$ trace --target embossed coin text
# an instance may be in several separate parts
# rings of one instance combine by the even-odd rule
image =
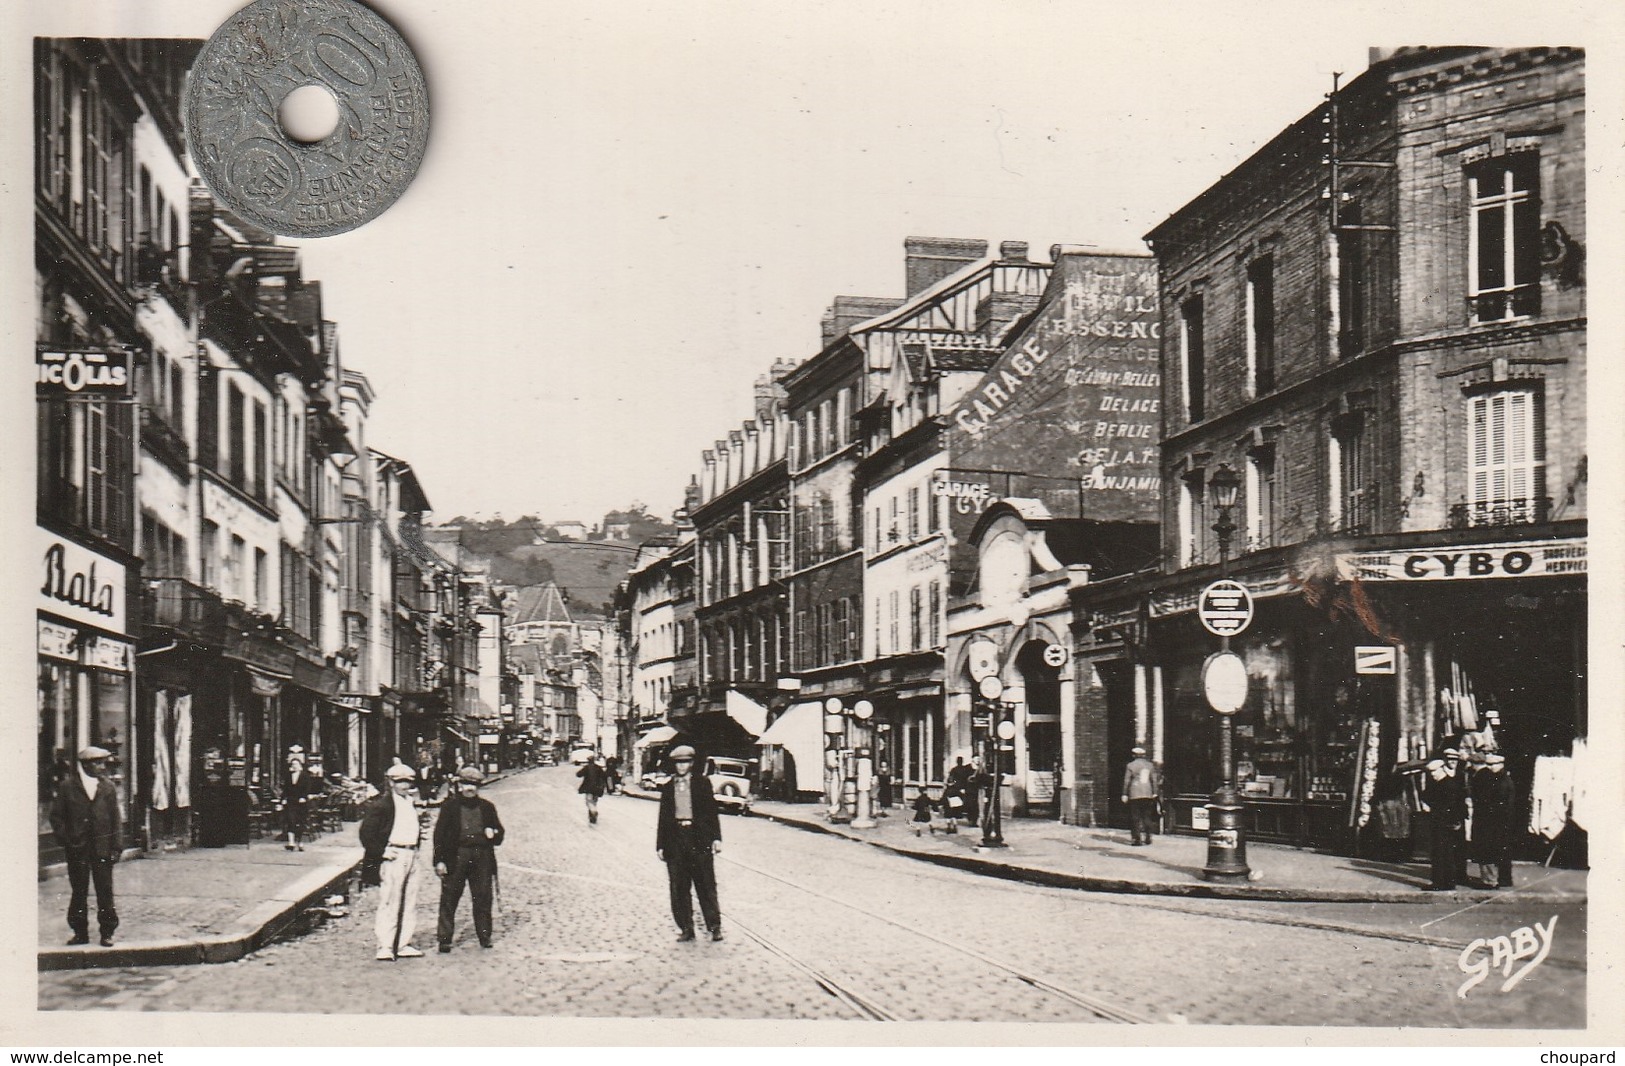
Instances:
[[[421,70],[401,37],[372,11],[354,0],[258,0],[231,17],[205,45],[189,75],[183,110],[189,149],[201,175],[219,201],[249,222],[284,236],[311,237],[341,233],[373,219],[399,197],[421,164],[428,133],[427,95]],[[295,140],[284,130],[278,113],[290,94],[311,85],[330,91],[338,107],[338,124],[331,134],[311,142]]]

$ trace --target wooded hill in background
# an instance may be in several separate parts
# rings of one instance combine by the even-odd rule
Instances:
[[[601,524],[589,531],[577,522],[547,522],[532,514],[515,519],[472,519],[462,515],[435,526],[434,540],[443,541],[454,529],[465,560],[486,565],[494,585],[522,588],[555,582],[564,594],[573,618],[610,618],[614,590],[630,570],[639,544],[658,535],[675,533],[676,526],[647,512],[640,502],[627,509],[606,513]]]

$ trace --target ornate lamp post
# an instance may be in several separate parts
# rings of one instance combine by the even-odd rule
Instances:
[[[1244,808],[1236,787],[1232,716],[1245,699],[1247,678],[1239,659],[1230,652],[1228,634],[1221,635],[1221,652],[1209,658],[1203,672],[1203,685],[1211,705],[1220,716],[1220,755],[1222,782],[1208,804],[1209,825],[1207,862],[1201,874],[1205,880],[1227,883],[1246,883],[1250,875],[1245,848]],[[1241,479],[1227,464],[1221,464],[1209,480],[1210,498],[1218,517],[1212,528],[1219,541],[1221,580],[1228,579],[1229,544],[1236,528],[1231,516],[1238,497]]]

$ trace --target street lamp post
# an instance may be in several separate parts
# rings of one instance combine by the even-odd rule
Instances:
[[[1016,733],[1014,722],[1004,717],[1004,709],[1010,705],[1001,702],[994,728],[989,731],[987,747],[988,757],[986,765],[992,774],[992,782],[990,790],[989,809],[983,820],[982,848],[1002,848],[1007,846],[1002,834],[1002,748],[1005,743],[1012,741]]]
[[[1249,880],[1250,870],[1246,861],[1244,810],[1236,785],[1232,719],[1235,707],[1227,709],[1215,704],[1220,720],[1220,757],[1222,782],[1207,806],[1209,821],[1207,862],[1201,874],[1205,880],[1224,883],[1244,883]],[[1217,512],[1217,520],[1211,528],[1218,537],[1221,580],[1229,578],[1229,547],[1236,528],[1231,516],[1239,494],[1240,478],[1227,464],[1221,464],[1209,481],[1210,498]],[[1230,657],[1230,635],[1223,634],[1219,656]]]

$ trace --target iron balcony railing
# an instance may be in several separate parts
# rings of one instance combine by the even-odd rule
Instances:
[[[1551,511],[1551,497],[1521,497],[1515,498],[1458,503],[1451,506],[1449,514],[1449,527],[1453,529],[1534,524],[1548,522]]]
[[[225,606],[219,594],[183,578],[173,577],[156,577],[146,580],[148,593],[145,600],[145,621],[148,625],[170,629],[180,634],[201,640],[216,642],[224,636]]]

